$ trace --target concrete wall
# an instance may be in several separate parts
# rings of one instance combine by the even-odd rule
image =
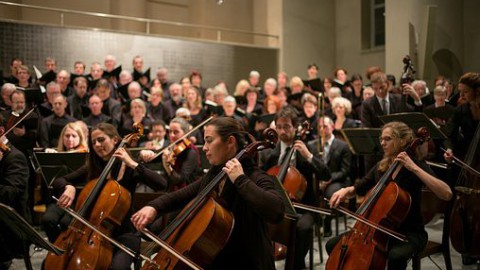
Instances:
[[[304,0],[300,1],[292,0],[283,0],[283,26],[282,48],[281,52],[283,59],[283,65],[280,69],[287,72],[290,77],[297,75],[303,78],[307,77],[307,66],[311,63],[316,63],[319,67],[319,73],[321,77],[331,73],[335,66],[335,49],[336,43],[335,36],[334,1],[330,0]]]

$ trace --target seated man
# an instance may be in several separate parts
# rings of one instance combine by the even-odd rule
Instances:
[[[60,133],[63,128],[67,123],[76,121],[76,119],[67,114],[65,110],[67,106],[67,102],[65,96],[58,94],[53,99],[53,114],[45,118],[41,121],[39,132],[39,142],[42,147],[52,148],[57,146],[58,140]]]
[[[28,221],[30,220],[30,213],[27,207],[28,194],[27,190],[29,174],[26,157],[18,150],[13,146],[8,144],[4,136],[0,138],[1,144],[10,148],[5,151],[0,151],[0,203],[10,206],[19,214]],[[12,234],[8,232],[2,223],[0,223],[0,252],[0,269],[8,269],[13,258],[18,258],[23,256],[25,244],[17,239],[12,239]],[[5,130],[5,122],[3,116],[0,115],[0,134],[3,134]]]

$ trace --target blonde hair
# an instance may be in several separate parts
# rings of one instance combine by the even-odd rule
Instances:
[[[57,150],[59,152],[63,152],[70,151],[65,148],[65,147],[63,139],[64,134],[65,134],[67,129],[69,128],[75,131],[79,137],[79,145],[75,147],[76,148],[72,150],[76,150],[81,148],[88,149],[88,145],[86,139],[86,137],[83,132],[82,127],[75,122],[70,122],[63,128],[58,141]]]
[[[133,116],[132,113],[132,109],[134,104],[138,104],[143,110],[143,115],[145,118],[146,114],[146,107],[145,103],[142,99],[138,98],[136,98],[132,100],[130,104],[130,115]]]
[[[234,96],[243,96],[248,88],[250,87],[250,85],[248,81],[244,79],[241,80],[237,82],[234,93]],[[241,93],[241,90],[245,88],[244,93]]]
[[[391,156],[384,156],[382,160],[379,162],[378,171],[385,172],[393,162],[399,152],[400,153],[413,139],[413,132],[405,123],[401,122],[389,122],[382,127],[382,133],[385,129],[390,128],[392,132],[392,138],[394,146],[394,154]]]
[[[297,76],[294,76],[290,81],[289,85],[290,85],[291,88],[293,88],[293,86],[298,85],[302,87],[303,90],[304,84],[301,78]]]

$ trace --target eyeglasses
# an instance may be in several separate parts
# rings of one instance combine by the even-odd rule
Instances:
[[[104,137],[99,137],[95,139],[92,139],[92,144],[95,145],[96,143],[97,142],[101,144],[102,143],[107,139]]]
[[[389,136],[384,136],[386,137],[380,137],[379,140],[381,144],[383,141],[388,142],[390,142],[393,138]]]

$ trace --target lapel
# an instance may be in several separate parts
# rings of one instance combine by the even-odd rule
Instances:
[[[373,102],[374,112],[379,115],[384,115],[382,108],[379,102],[377,97],[375,96],[373,96]]]
[[[335,138],[332,142],[332,144],[330,146],[327,157],[327,164],[329,164],[332,158],[332,154],[335,148],[335,146],[337,139]]]

